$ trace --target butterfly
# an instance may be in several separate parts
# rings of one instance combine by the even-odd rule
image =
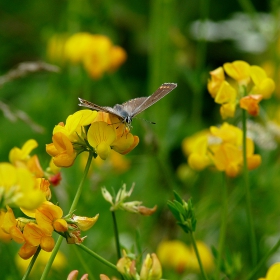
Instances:
[[[147,97],[143,97],[132,99],[122,104],[117,104],[112,107],[104,106],[100,106],[90,102],[81,98],[78,98],[80,102],[78,105],[92,109],[98,111],[100,111],[112,114],[119,118],[121,121],[130,127],[132,122],[132,120],[135,116],[139,114],[154,104],[165,96],[170,92],[177,87],[177,83],[164,83],[151,95]]]

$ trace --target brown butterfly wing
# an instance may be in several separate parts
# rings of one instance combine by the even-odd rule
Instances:
[[[88,101],[81,98],[78,98],[80,102],[78,105],[80,106],[89,108],[93,110],[100,111],[113,114],[117,116],[118,117],[122,118],[122,116],[118,114],[118,112],[113,108],[106,106],[100,106]]]
[[[130,116],[133,117],[140,113],[154,104],[165,96],[170,92],[177,87],[177,84],[173,83],[164,83],[150,96],[148,97],[136,98],[133,104],[134,109],[131,113]],[[127,102],[122,105],[126,105],[124,106],[130,105],[130,101],[134,101],[132,100],[131,100]],[[135,107],[134,106],[134,105],[139,105]],[[139,98],[139,102],[138,100]],[[141,102],[142,100],[142,104]]]

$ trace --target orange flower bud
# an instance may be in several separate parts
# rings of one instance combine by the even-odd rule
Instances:
[[[56,219],[53,224],[54,229],[59,232],[66,232],[68,230],[68,226],[67,222],[63,219]]]
[[[249,114],[253,116],[257,116],[259,113],[259,106],[258,104],[262,99],[263,98],[262,95],[249,95],[240,99],[240,107],[243,109],[247,110]]]

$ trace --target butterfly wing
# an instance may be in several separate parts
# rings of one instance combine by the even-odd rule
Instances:
[[[122,104],[123,109],[127,112],[127,114],[131,116],[134,112],[136,108],[137,108],[142,104],[143,104],[148,97],[142,97],[138,98],[132,99]]]
[[[123,119],[122,115],[121,115],[113,108],[106,106],[100,106],[90,102],[81,98],[78,98],[80,102],[78,105],[80,106],[89,108],[93,110],[100,111],[113,114],[122,119]]]
[[[134,108],[131,112],[130,116],[133,117],[137,115],[146,109],[151,106],[159,100],[161,99],[178,86],[174,83],[163,83],[151,96],[147,97],[143,97],[134,99],[127,102],[122,105],[126,107],[130,107]],[[135,108],[134,105],[138,105]]]

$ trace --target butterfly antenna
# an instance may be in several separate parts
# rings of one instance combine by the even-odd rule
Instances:
[[[134,117],[134,119],[142,120],[148,123],[152,124],[156,124],[156,123],[142,118]]]

